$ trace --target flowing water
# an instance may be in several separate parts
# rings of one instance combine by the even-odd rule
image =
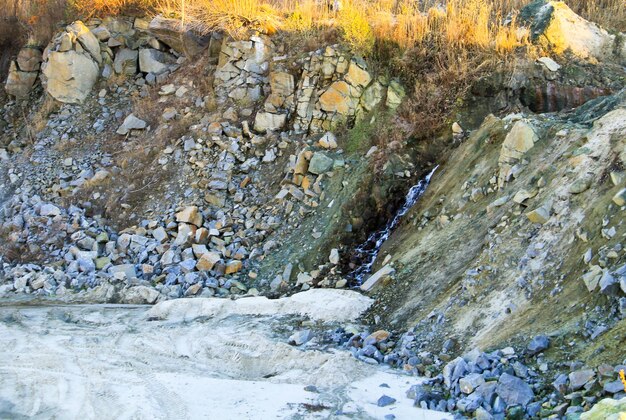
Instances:
[[[384,228],[371,234],[365,242],[355,249],[355,254],[360,263],[350,276],[355,285],[360,285],[371,272],[372,267],[377,257],[381,247],[395,229],[404,215],[408,212],[425,192],[433,175],[438,168],[437,166],[416,184],[410,188],[405,198],[404,204],[400,208],[394,217],[388,222]]]

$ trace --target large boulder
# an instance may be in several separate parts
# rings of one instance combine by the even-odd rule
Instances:
[[[188,29],[184,28],[180,20],[174,19],[168,19],[157,15],[150,23],[148,28],[149,32],[159,40],[178,52],[184,54],[189,57],[193,57],[197,55],[210,45],[211,35],[202,35]]]
[[[57,100],[66,103],[80,103],[87,97],[97,80],[99,73],[99,64],[103,61],[99,42],[95,35],[80,21],[76,21],[56,36],[46,48],[43,54],[42,75],[42,82],[48,93]]]
[[[78,103],[83,102],[90,92],[98,78],[99,68],[98,64],[89,56],[85,54],[72,50],[64,52],[52,52],[48,55],[48,59],[43,68],[43,73],[47,92],[53,97],[58,100],[65,103]]]
[[[615,37],[597,25],[584,19],[572,11],[563,1],[543,0],[535,0],[521,11],[521,21],[530,26],[532,40],[559,54],[569,51],[578,56],[586,59],[593,58],[602,60],[612,57],[615,43]],[[621,51],[623,61],[625,60],[624,51]]]

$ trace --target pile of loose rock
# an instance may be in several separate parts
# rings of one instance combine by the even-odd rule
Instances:
[[[448,354],[450,343],[445,343],[443,353],[437,354],[422,350],[416,336],[410,331],[399,336],[384,330],[359,332],[353,326],[317,333],[309,329],[295,332],[289,339],[289,344],[311,348],[321,348],[338,345],[349,349],[356,358],[370,364],[382,364],[401,369],[408,373],[429,378],[420,384],[411,386],[406,393],[407,398],[414,400],[416,406],[421,408],[453,413],[463,417],[474,417],[480,419],[514,419],[556,416],[558,418],[576,416],[588,410],[603,398],[622,399],[626,397],[626,387],[620,378],[620,371],[626,369],[626,364],[614,366],[603,364],[594,369],[588,368],[579,362],[568,362],[552,366],[542,353],[550,348],[551,340],[548,336],[535,336],[522,351],[516,351],[512,346],[489,352],[482,352],[478,349],[451,360]],[[389,405],[396,403],[383,397],[378,404]]]

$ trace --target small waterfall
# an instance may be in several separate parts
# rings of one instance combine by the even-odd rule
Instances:
[[[425,192],[433,175],[439,166],[436,166],[427,176],[422,179],[415,185],[411,187],[406,196],[404,203],[393,218],[387,224],[383,229],[376,231],[370,235],[366,241],[354,250],[360,264],[349,276],[355,285],[362,284],[366,276],[371,273],[371,269],[383,244],[397,226],[402,217],[407,213]]]

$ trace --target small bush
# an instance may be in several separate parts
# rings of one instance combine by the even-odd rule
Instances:
[[[350,45],[352,49],[361,54],[368,55],[371,51],[374,45],[375,38],[371,27],[369,23],[369,19],[364,9],[359,7],[358,4],[346,3],[338,13],[337,22],[338,26],[342,30],[345,41]]]

